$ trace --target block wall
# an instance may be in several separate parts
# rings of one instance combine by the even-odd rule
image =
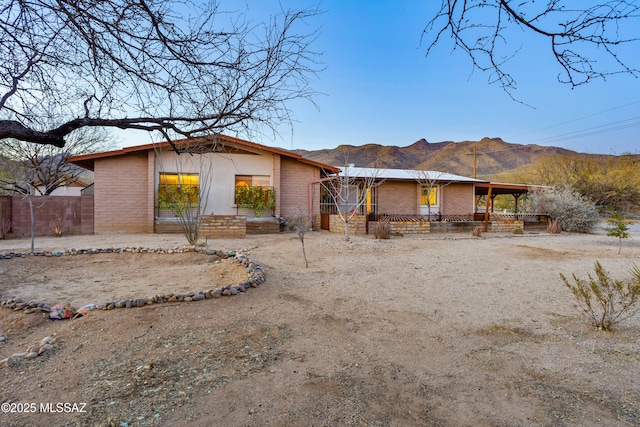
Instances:
[[[358,215],[351,219],[349,223],[349,231],[350,235],[361,234],[367,234],[367,229],[366,216]],[[329,215],[329,231],[333,233],[344,234],[344,222],[339,215]]]
[[[202,238],[246,238],[246,216],[205,215],[200,217],[201,224],[200,225],[199,236]]]
[[[104,158],[95,160],[94,207],[95,211],[94,220],[94,233],[111,233],[115,232],[132,233],[154,233],[154,219],[153,204],[149,205],[149,200],[153,200],[153,182],[149,182],[150,178],[148,152],[141,152],[121,156]]]
[[[34,230],[35,236],[57,236],[57,227],[65,235],[93,234],[93,209],[94,201],[92,195],[84,196],[33,196],[34,216],[35,225]],[[23,196],[0,196],[0,238],[27,238],[31,236],[31,218],[29,200]]]

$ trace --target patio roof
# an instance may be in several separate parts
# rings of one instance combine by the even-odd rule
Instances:
[[[348,176],[356,178],[374,178],[388,180],[408,180],[412,181],[425,180],[432,180],[446,182],[489,183],[486,181],[472,178],[443,172],[437,171],[428,171],[408,169],[392,169],[368,168],[349,166],[347,167],[340,167],[340,175],[344,174],[346,169]]]
[[[479,196],[485,195],[489,195],[489,190],[491,187],[491,195],[505,194],[516,195],[521,195],[528,192],[533,188],[540,188],[541,186],[534,185],[520,184],[503,183],[485,182],[476,183],[475,188],[475,194]]]

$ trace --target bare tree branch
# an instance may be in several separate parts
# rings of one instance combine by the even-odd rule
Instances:
[[[279,123],[289,118],[288,101],[301,98],[313,101],[310,80],[320,68],[310,47],[316,32],[301,33],[298,26],[320,12],[315,9],[283,11],[264,23],[253,23],[241,13],[222,11],[215,1],[196,2],[175,0],[108,0],[97,2],[90,0],[0,0],[0,118],[0,138],[14,138],[34,143],[64,147],[66,135],[82,127],[111,127],[159,132],[165,138],[198,137],[210,133],[237,132],[258,127],[276,128]],[[41,107],[42,103],[60,112],[59,127],[42,130],[33,125],[46,113]]]
[[[59,187],[72,184],[81,178],[82,174],[87,172],[82,168],[66,162],[66,157],[100,151],[110,148],[113,142],[109,135],[103,128],[81,128],[70,134],[64,148],[58,148],[53,145],[37,144],[11,139],[0,139],[0,156],[3,160],[2,173],[0,177],[0,189],[3,193],[30,195],[49,195]]]
[[[631,0],[611,0],[571,2],[562,0],[549,0],[538,2],[527,2],[511,0],[443,0],[439,10],[423,31],[422,41],[427,43],[427,56],[448,36],[454,40],[454,49],[460,49],[470,57],[473,69],[490,72],[489,82],[499,84],[511,97],[518,84],[507,68],[507,64],[521,48],[513,47],[519,33],[532,32],[547,39],[551,53],[562,70],[558,75],[558,81],[576,87],[598,78],[604,78],[616,74],[629,74],[635,77],[640,76],[640,69],[632,63],[638,58],[629,47],[640,41],[637,30],[640,26],[640,5]]]

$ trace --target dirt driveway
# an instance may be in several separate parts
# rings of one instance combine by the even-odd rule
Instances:
[[[0,309],[0,360],[50,336],[56,339],[52,348],[37,357],[0,367],[1,403],[22,413],[0,413],[1,426],[51,425],[124,427],[166,425],[230,426],[640,426],[640,317],[611,333],[597,332],[575,311],[573,296],[563,286],[558,273],[587,277],[597,259],[614,277],[627,278],[632,264],[640,264],[640,234],[624,242],[620,256],[615,239],[602,235],[486,235],[478,239],[465,234],[448,234],[378,240],[356,236],[348,244],[340,236],[319,232],[306,235],[310,267],[305,268],[299,241],[286,234],[234,240],[209,240],[209,246],[224,250],[241,250],[267,271],[266,283],[233,296],[186,303],[165,303],[136,308],[92,312],[85,318],[52,322],[42,315]],[[50,304],[69,302],[76,305],[110,299],[143,297],[174,289],[198,291],[206,287],[242,279],[243,272],[230,265],[203,260],[198,254],[150,255],[125,253],[56,257],[0,260],[0,296],[37,297]],[[179,235],[100,235],[37,240],[39,249],[52,249],[129,246],[172,247],[185,243]],[[29,248],[26,241],[0,241],[0,253]]]

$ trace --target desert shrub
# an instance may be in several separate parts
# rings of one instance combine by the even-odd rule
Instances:
[[[608,225],[606,228],[607,234],[608,236],[618,238],[619,242],[619,246],[618,255],[621,251],[622,240],[630,237],[630,235],[628,227],[629,221],[625,220],[622,214],[614,213],[610,217],[607,221]]]
[[[305,267],[308,267],[308,261],[306,253],[305,243],[305,239],[306,233],[312,230],[313,222],[309,217],[299,213],[296,217],[289,218],[284,221],[285,230],[290,231],[296,233],[296,238],[301,242],[301,246],[304,260],[305,264]]]
[[[375,239],[390,239],[392,230],[391,229],[391,224],[387,221],[376,221],[373,227],[373,233]]]
[[[472,231],[472,236],[475,237],[481,237],[482,235],[482,230],[483,230],[481,226],[475,226]]]
[[[586,233],[590,232],[598,221],[599,217],[596,207],[591,201],[569,188],[556,188],[554,189],[539,189],[531,191],[528,197],[529,208],[534,212],[544,213],[548,214],[550,218],[558,222],[562,229],[568,231]]]
[[[520,235],[524,234],[523,229],[521,227],[517,227],[513,230],[513,234],[517,234]]]
[[[581,313],[587,317],[595,327],[601,330],[609,330],[618,323],[629,318],[638,313],[638,303],[640,299],[640,269],[635,265],[632,270],[633,278],[625,282],[611,278],[600,263],[596,260],[595,267],[595,277],[588,273],[588,280],[580,279],[573,273],[573,285],[562,273],[560,275],[566,287],[571,290],[577,301],[577,307]]]

